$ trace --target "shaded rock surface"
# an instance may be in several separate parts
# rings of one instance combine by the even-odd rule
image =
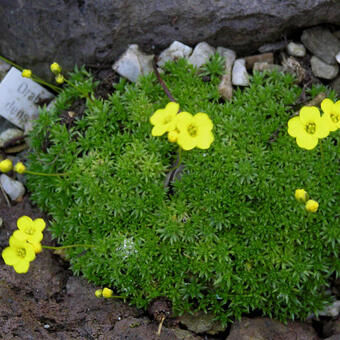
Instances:
[[[60,0],[42,1],[2,0],[0,10],[0,33],[0,53],[25,67],[32,68],[38,75],[52,77],[49,70],[49,64],[56,60],[67,70],[73,69],[74,65],[90,64],[95,62],[110,63],[125,51],[129,44],[135,43],[150,54],[153,45],[156,52],[169,46],[174,40],[178,40],[192,47],[202,40],[215,47],[222,46],[234,49],[238,53],[249,53],[265,43],[277,41],[285,33],[292,32],[298,28],[327,23],[339,24],[340,2],[332,0],[312,0],[298,1],[294,0],[222,1],[205,1],[193,0],[184,2],[177,0],[142,1],[128,0],[110,1],[88,0],[70,1]]]

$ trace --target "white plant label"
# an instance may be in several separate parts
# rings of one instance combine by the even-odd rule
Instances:
[[[0,115],[24,130],[26,124],[38,117],[38,108],[37,103],[41,100],[55,97],[54,95],[35,82],[31,79],[22,77],[21,73],[17,68],[12,67],[0,84]]]

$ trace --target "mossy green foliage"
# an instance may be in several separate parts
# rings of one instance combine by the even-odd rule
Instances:
[[[205,75],[211,71],[211,81],[206,82],[198,72],[183,60],[168,64],[162,77],[183,110],[193,113],[206,112],[213,121],[215,140],[208,150],[195,149],[184,153],[182,178],[174,183],[170,190],[163,187],[166,175],[176,159],[177,145],[169,143],[166,137],[152,137],[149,119],[155,110],[165,107],[168,101],[154,74],[146,76],[136,85],[122,81],[108,100],[88,100],[85,114],[68,128],[59,116],[61,111],[69,109],[78,96],[75,88],[67,88],[58,98],[56,106],[51,112],[43,111],[31,135],[33,152],[30,157],[29,170],[46,172],[69,172],[69,177],[45,178],[27,175],[29,188],[32,192],[32,199],[51,216],[51,231],[61,244],[95,244],[94,249],[74,248],[67,251],[73,271],[100,286],[110,286],[138,307],[145,307],[154,297],[165,296],[172,301],[175,312],[202,310],[211,311],[224,322],[256,309],[282,320],[305,317],[311,312],[321,309],[328,299],[325,293],[331,275],[339,272],[339,229],[336,196],[339,185],[337,154],[338,131],[322,141],[323,162],[320,153],[320,145],[311,151],[300,149],[293,138],[287,134],[287,122],[294,111],[292,107],[302,90],[295,85],[292,76],[278,73],[253,75],[250,87],[236,90],[232,102],[220,103],[217,86],[223,69],[219,60],[215,58],[204,70]],[[310,214],[294,198],[294,190],[303,187],[320,205],[318,213]],[[93,92],[95,85],[86,71],[82,70],[73,74],[70,80],[84,91]],[[314,88],[313,95],[323,90]]]

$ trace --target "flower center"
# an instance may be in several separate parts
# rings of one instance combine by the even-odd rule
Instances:
[[[330,116],[331,120],[335,123],[338,123],[340,119],[339,117],[340,115],[335,113],[331,113]]]
[[[316,124],[314,122],[310,122],[306,124],[305,127],[306,132],[310,134],[314,134],[316,130]]]
[[[194,124],[190,124],[187,129],[188,134],[192,137],[195,137],[197,134],[197,128]]]
[[[25,233],[29,235],[33,235],[35,233],[35,229],[33,227],[29,227],[25,229]]]
[[[163,121],[164,126],[165,125],[169,123],[172,119],[173,118],[169,115],[165,117]]]
[[[16,252],[18,257],[25,258],[26,254],[26,249],[24,248],[17,248],[17,251]]]

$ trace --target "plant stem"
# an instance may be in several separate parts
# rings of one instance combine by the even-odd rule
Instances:
[[[73,244],[75,245],[62,246],[56,247],[52,246],[48,246],[42,245],[42,248],[49,249],[57,250],[62,249],[66,249],[76,247],[95,247],[95,245],[85,244]]]
[[[22,70],[24,69],[20,66],[9,60],[2,56],[0,56],[0,59],[14,67],[19,68],[17,69]]]
[[[56,92],[58,93],[61,92],[61,88],[58,87],[45,81],[39,77],[35,75],[33,75],[31,79],[46,86],[50,88]]]
[[[177,164],[172,168],[171,168],[169,172],[171,172],[175,170],[181,165],[182,159],[182,149],[183,148],[179,147],[177,160]]]
[[[25,170],[25,174],[26,173],[34,175],[47,176],[65,176],[69,174],[67,173],[61,173],[51,174],[47,173],[35,172],[27,170]]]
[[[320,146],[321,162],[321,176],[323,176],[324,168],[324,154],[322,144],[322,139],[320,139]]]

